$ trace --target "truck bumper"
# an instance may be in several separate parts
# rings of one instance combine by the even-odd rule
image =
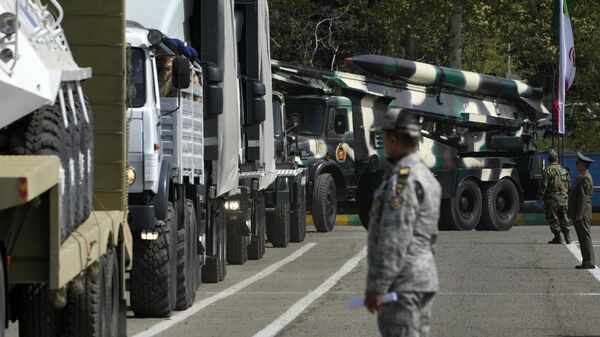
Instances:
[[[155,230],[156,220],[155,210],[153,205],[129,205],[129,224],[132,232],[137,233],[144,230]]]

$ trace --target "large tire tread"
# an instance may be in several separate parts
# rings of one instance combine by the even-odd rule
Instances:
[[[335,225],[335,220],[337,213],[337,208],[336,187],[332,174],[324,173],[317,177],[314,186],[312,202],[312,208],[311,208],[314,224],[318,232],[328,232],[332,231]],[[328,195],[333,195],[333,204],[331,209],[327,206],[328,202]],[[328,213],[334,213],[331,215]]]

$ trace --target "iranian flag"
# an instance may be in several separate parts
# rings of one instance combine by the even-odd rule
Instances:
[[[574,80],[576,70],[574,42],[569,12],[569,6],[574,7],[574,1],[564,0],[556,0],[553,21],[554,34],[559,43],[559,71],[554,99],[553,123],[558,134],[565,134],[564,106],[566,93],[571,86]]]

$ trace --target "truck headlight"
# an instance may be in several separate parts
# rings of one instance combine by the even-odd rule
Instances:
[[[240,209],[240,202],[237,200],[231,200],[225,202],[224,207],[227,210],[236,211]]]
[[[13,13],[5,12],[7,13],[0,14],[0,32],[1,32],[6,35],[11,35],[15,33],[16,32],[17,22],[15,15]]]
[[[126,170],[126,174],[127,180],[128,185],[132,185],[135,181],[136,177],[136,173],[132,166],[127,166]]]

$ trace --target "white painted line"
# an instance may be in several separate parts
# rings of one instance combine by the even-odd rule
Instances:
[[[293,261],[301,256],[316,245],[316,243],[307,243],[286,258],[273,264],[256,274],[212,296],[197,302],[189,308],[187,310],[173,314],[170,319],[158,323],[148,329],[133,336],[134,337],[152,337],[166,330],[184,320],[197,313],[206,307],[218,301],[228,297],[236,293],[242,289],[262,279],[271,274],[283,266]]]
[[[574,243],[565,245],[578,261],[582,261],[582,256],[580,251]],[[600,270],[596,265],[596,268],[592,269],[587,269],[599,282],[600,280]]]
[[[600,293],[481,293],[459,292],[439,292],[435,295],[458,296],[600,296]]]
[[[366,256],[367,248],[365,247],[356,255],[349,260],[335,273],[330,277],[316,289],[298,301],[284,313],[262,330],[255,334],[254,337],[272,337],[277,335],[277,333],[290,323],[305,310],[313,302],[329,290],[343,277],[356,267],[361,260]]]

